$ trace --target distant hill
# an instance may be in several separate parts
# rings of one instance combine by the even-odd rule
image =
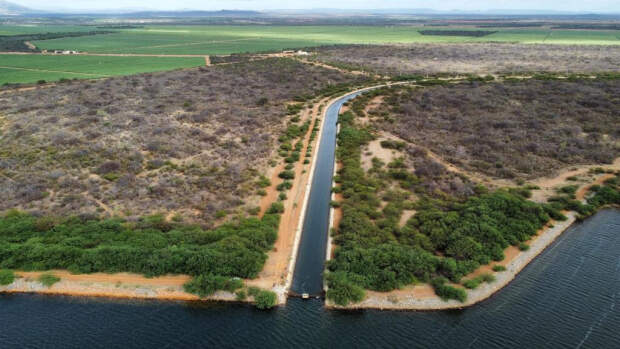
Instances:
[[[148,11],[132,12],[121,14],[119,16],[130,17],[173,17],[177,18],[182,17],[251,17],[261,15],[261,12],[256,11],[234,10],[206,11],[189,10],[187,11]]]
[[[0,0],[0,16],[12,16],[30,13],[34,12],[32,10],[26,7],[9,2],[8,1]]]

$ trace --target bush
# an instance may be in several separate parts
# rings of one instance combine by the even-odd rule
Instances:
[[[67,269],[79,273],[105,272],[109,273],[130,272],[153,276],[163,275],[171,273],[197,276],[204,275],[221,276],[227,279],[234,277],[253,278],[259,273],[276,238],[280,218],[278,214],[265,214],[262,219],[254,217],[240,219],[232,223],[224,224],[215,229],[205,230],[195,226],[166,222],[160,214],[131,223],[118,219],[101,220],[90,217],[75,217],[44,224],[37,228],[37,223],[40,219],[25,213],[13,211],[0,218],[0,257],[3,268],[29,270]],[[213,280],[199,280],[192,283],[198,286]]]
[[[481,280],[477,278],[473,278],[475,279],[470,279],[466,280],[462,283],[463,285],[464,286],[469,289],[474,289],[478,287],[481,282]]]
[[[277,300],[277,296],[274,292],[266,290],[260,290],[254,297],[255,304],[258,309],[269,309],[274,307],[275,305]]]
[[[250,286],[249,288],[248,286],[248,294],[249,296],[256,297],[259,293],[262,290],[259,288],[254,286]]]
[[[292,183],[289,181],[284,181],[277,186],[277,190],[280,191],[284,191],[289,189],[292,188]]]
[[[365,298],[365,293],[362,288],[348,281],[345,273],[338,272],[340,273],[329,273],[326,277],[329,288],[326,295],[327,298],[334,301],[337,305],[345,306],[349,304],[350,302],[357,303],[361,301]]]
[[[4,286],[5,285],[9,285],[14,282],[15,276],[12,270],[0,270],[0,285]]]
[[[388,140],[384,140],[380,142],[381,147],[389,149],[401,150],[405,148],[406,145],[405,142],[400,141]]]
[[[239,290],[235,292],[236,300],[239,301],[245,301],[247,299],[247,295],[245,290]]]
[[[493,268],[492,268],[494,272],[499,272],[506,271],[506,267],[505,267],[501,265],[494,265]]]
[[[44,273],[39,276],[37,280],[45,286],[49,288],[50,287],[56,283],[60,281],[60,278],[52,274],[46,273]]]
[[[225,290],[229,292],[233,292],[243,286],[243,282],[239,279],[209,274],[207,275],[200,275],[187,282],[184,286],[184,290],[189,293],[195,294],[202,298],[210,296],[219,290]]]
[[[295,175],[294,171],[286,170],[279,173],[278,176],[283,179],[294,179]]]
[[[267,212],[269,214],[276,214],[283,213],[284,211],[284,204],[281,202],[276,202],[271,205]]]
[[[265,176],[261,176],[257,182],[257,185],[261,188],[265,188],[270,186],[271,185],[271,181],[267,178]]]
[[[467,299],[467,294],[465,290],[461,288],[456,288],[445,284],[448,280],[442,277],[438,277],[432,280],[431,284],[435,290],[436,294],[440,297],[445,300],[454,299],[463,302]]]
[[[523,242],[521,242],[518,247],[520,251],[525,251],[529,250],[530,246]]]

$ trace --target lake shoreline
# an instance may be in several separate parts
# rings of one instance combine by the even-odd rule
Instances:
[[[510,260],[505,263],[505,271],[493,273],[497,280],[490,283],[482,283],[475,289],[469,290],[465,289],[467,293],[467,299],[464,303],[456,300],[443,300],[433,293],[428,292],[433,289],[427,284],[405,287],[406,291],[398,290],[387,292],[377,292],[366,290],[368,296],[363,301],[345,306],[338,305],[327,299],[324,306],[331,309],[348,310],[370,309],[389,310],[431,311],[467,308],[490,298],[513,281],[519,273],[556,240],[559,236],[576,222],[578,222],[578,213],[564,211],[567,219],[563,221],[551,221],[532,238],[529,250],[521,251]],[[577,194],[577,200],[583,200],[589,188],[594,185],[599,185],[614,175],[606,174],[598,177],[593,181],[581,187]]]

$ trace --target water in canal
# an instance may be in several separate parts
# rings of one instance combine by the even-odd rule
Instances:
[[[311,295],[319,295],[323,289],[322,279],[326,254],[327,234],[329,223],[329,216],[331,196],[332,179],[334,167],[336,139],[338,115],[342,105],[360,93],[354,93],[338,100],[330,105],[325,114],[323,129],[318,150],[318,156],[312,181],[311,191],[306,212],[294,274],[291,290],[298,294],[307,293]]]

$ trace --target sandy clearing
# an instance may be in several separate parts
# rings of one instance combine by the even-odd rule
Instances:
[[[404,227],[409,219],[414,216],[417,211],[415,210],[403,210],[402,214],[399,221],[399,227]]]
[[[366,172],[372,168],[372,158],[376,157],[382,161],[387,165],[395,159],[403,155],[402,152],[393,149],[383,148],[381,145],[381,141],[388,140],[392,140],[401,141],[399,138],[385,132],[379,132],[378,137],[374,140],[370,142],[367,146],[363,148],[362,153],[361,163],[362,167]]]
[[[25,41],[24,43],[28,48],[32,50],[36,50],[37,49],[35,45],[28,41]]]
[[[555,189],[563,185],[576,184],[581,184],[585,181],[592,181],[592,178],[597,177],[589,172],[590,169],[601,167],[606,170],[620,170],[620,157],[614,160],[612,164],[594,165],[584,165],[572,166],[560,171],[556,176],[544,177],[530,181],[530,183],[539,186],[541,189],[533,191],[531,200],[537,202],[546,202],[546,199],[556,194]],[[580,181],[567,181],[568,177],[578,177]]]

